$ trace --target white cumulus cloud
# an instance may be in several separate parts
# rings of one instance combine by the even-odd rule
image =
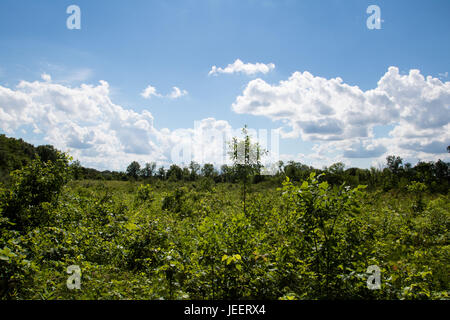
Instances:
[[[189,93],[185,90],[181,90],[177,87],[174,86],[172,89],[172,92],[167,96],[172,99],[176,99],[183,96],[187,95]]]
[[[145,110],[139,112],[125,108],[111,101],[109,85],[106,81],[101,81],[96,85],[83,84],[78,87],[69,87],[47,81],[22,81],[13,89],[0,86],[0,129],[9,134],[14,134],[29,126],[36,133],[42,134],[47,142],[64,151],[68,151],[75,159],[79,159],[83,165],[99,169],[124,170],[131,161],[136,160],[142,164],[152,161],[168,166],[171,162],[188,164],[192,160],[203,162],[213,162],[218,159],[216,155],[224,152],[224,139],[202,139],[203,131],[216,130],[222,133],[231,128],[227,121],[210,118],[201,120],[191,128],[171,130],[166,128],[160,129],[155,128],[153,115],[149,111]]]
[[[308,72],[294,72],[288,79],[275,84],[270,84],[261,79],[256,79],[249,82],[243,92],[231,106],[236,113],[243,113],[261,116],[283,123],[282,137],[300,138],[307,141],[319,141],[324,148],[339,150],[348,158],[364,158],[382,156],[390,152],[396,152],[422,158],[427,154],[442,156],[446,151],[443,147],[450,139],[450,82],[444,82],[430,76],[424,77],[419,70],[410,70],[409,74],[401,75],[397,67],[391,67],[379,81],[375,89],[364,91],[357,86],[348,85],[340,78],[327,79],[315,76]],[[394,125],[394,129],[390,131],[390,138],[376,139],[373,133],[374,126]]]
[[[147,99],[151,97],[151,96],[155,96],[159,97],[162,96],[158,93],[157,92],[156,88],[150,85],[149,85],[141,92],[141,96]]]
[[[172,99],[176,99],[186,95],[188,94],[188,91],[183,89],[183,90],[175,86],[173,87],[171,92],[165,96],[162,95],[158,93],[156,88],[150,85],[149,85],[141,92],[141,96],[146,99],[148,99],[152,96],[159,97],[164,97]]]
[[[259,73],[265,74],[274,69],[276,66],[272,63],[267,64],[261,63],[243,63],[240,59],[236,59],[233,64],[229,64],[224,68],[218,67],[214,65],[209,72],[209,75],[215,75],[220,73],[227,74],[239,73],[243,73],[247,75],[253,75]]]
[[[51,81],[51,76],[49,74],[43,73],[41,76],[42,80],[49,82]]]

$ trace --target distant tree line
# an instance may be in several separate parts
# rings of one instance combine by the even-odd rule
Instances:
[[[284,180],[286,176],[292,181],[302,181],[308,178],[312,171],[320,175],[320,179],[334,185],[340,185],[344,183],[351,186],[357,186],[358,184],[367,185],[369,189],[381,189],[385,190],[404,188],[413,181],[420,182],[426,185],[431,192],[447,192],[450,184],[450,163],[439,160],[435,162],[431,161],[427,162],[421,161],[414,166],[409,163],[404,163],[401,157],[391,155],[386,158],[386,164],[384,168],[376,168],[364,169],[352,167],[346,169],[344,164],[339,162],[323,169],[319,169],[294,161],[285,162],[279,161],[277,172],[273,175],[261,175],[260,171],[251,177],[251,183],[257,183],[263,181],[279,182]],[[141,180],[152,179],[175,181],[194,181],[204,178],[210,179],[217,183],[223,182],[234,183],[238,182],[240,178],[239,170],[236,165],[222,165],[218,171],[213,164],[206,163],[202,166],[195,162],[191,162],[189,166],[183,168],[173,163],[167,170],[163,167],[156,168],[156,163],[146,163],[142,170],[138,162],[134,161],[127,167],[126,174],[127,179]]]
[[[369,189],[381,189],[385,190],[406,188],[413,181],[423,183],[429,191],[447,193],[450,183],[450,163],[439,160],[435,162],[420,161],[414,166],[409,163],[404,163],[402,157],[391,155],[386,158],[386,165],[382,168],[363,169],[359,168],[345,168],[344,164],[339,162],[325,168],[319,169],[292,160],[286,163],[280,160],[277,164],[277,172],[273,175],[262,175],[259,167],[251,176],[249,183],[253,184],[265,181],[279,183],[284,180],[287,175],[293,182],[307,179],[313,171],[323,180],[333,185],[347,184],[353,187],[359,184],[367,185]],[[136,161],[131,162],[124,172],[106,170],[102,171],[81,166],[80,161],[73,161],[70,166],[75,179],[110,180],[132,180],[153,181],[158,180],[175,182],[182,181],[191,182],[205,179],[217,183],[238,183],[242,177],[241,168],[236,164],[230,165],[224,164],[218,169],[212,163],[199,164],[193,161],[187,166],[183,167],[173,164],[166,168],[164,166],[158,167],[155,162],[145,163],[143,167]],[[20,168],[36,157],[40,157],[44,161],[54,161],[57,157],[57,151],[52,145],[45,145],[36,147],[19,139],[10,138],[0,135],[0,181],[7,182],[10,171]],[[446,150],[450,152],[450,145]]]
[[[450,180],[450,164],[441,160],[428,162],[420,161],[414,167],[409,163],[403,163],[403,159],[397,156],[391,155],[386,158],[385,168],[379,169],[373,167],[369,169],[351,168],[346,169],[344,164],[339,162],[327,167],[319,169],[298,162],[290,161],[286,163],[279,161],[277,173],[272,176],[263,175],[259,172],[252,176],[251,183],[257,183],[263,181],[282,181],[287,176],[293,181],[301,181],[307,179],[312,171],[321,176],[321,179],[333,185],[347,184],[353,186],[360,184],[366,185],[371,189],[381,188],[385,190],[404,188],[413,181],[420,182],[426,185],[431,192],[447,192]],[[212,164],[207,163],[202,166],[195,162],[191,162],[189,166],[183,168],[173,163],[167,170],[163,167],[156,169],[156,163],[146,163],[142,170],[138,162],[134,161],[127,167],[126,174],[127,179],[141,180],[154,179],[174,181],[195,181],[202,178],[208,178],[217,183],[222,182],[235,183],[239,181],[239,168],[235,165],[222,165],[218,171]]]

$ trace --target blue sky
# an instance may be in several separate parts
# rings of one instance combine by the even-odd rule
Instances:
[[[444,0],[420,1],[311,1],[264,0],[190,1],[49,1],[3,0],[0,4],[0,132],[38,144],[50,143],[69,151],[85,165],[122,170],[130,161],[169,163],[171,150],[177,144],[186,142],[186,135],[194,135],[194,121],[202,121],[206,127],[238,129],[246,124],[251,128],[268,130],[281,128],[280,155],[283,160],[291,159],[320,167],[341,160],[348,166],[370,167],[384,161],[385,155],[395,153],[410,161],[449,159],[443,145],[449,145],[450,40],[450,2]],[[223,69],[237,60],[249,66],[275,64],[269,72],[237,72],[209,74],[213,65]],[[81,8],[81,30],[68,30],[66,8],[73,3]],[[374,3],[381,9],[381,29],[368,29],[366,8]],[[150,85],[160,94],[144,98],[141,93]],[[174,86],[187,93],[175,98],[169,98]],[[70,111],[59,100],[64,98],[77,104]],[[93,97],[86,85],[99,88]],[[100,80],[107,82],[107,89],[100,91]],[[146,124],[131,132],[137,122]],[[343,80],[337,84],[331,80],[336,78]]]

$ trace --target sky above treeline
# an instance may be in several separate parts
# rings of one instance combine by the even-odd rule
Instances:
[[[124,170],[131,161],[186,165],[190,160],[219,166],[227,161],[227,141],[246,124],[255,139],[268,149],[270,161],[293,160],[320,168],[341,161],[348,167],[381,167],[387,155],[399,155],[407,162],[450,160],[446,148],[450,143],[450,18],[450,0],[421,1],[307,0],[218,0],[148,1],[88,0],[52,1],[1,0],[0,5],[0,133],[38,145],[49,144],[68,152],[84,166],[105,170]]]

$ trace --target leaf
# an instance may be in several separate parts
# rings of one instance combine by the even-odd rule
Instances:
[[[129,222],[125,225],[126,226],[124,227],[130,231],[136,230],[139,229],[137,225],[131,222]]]

